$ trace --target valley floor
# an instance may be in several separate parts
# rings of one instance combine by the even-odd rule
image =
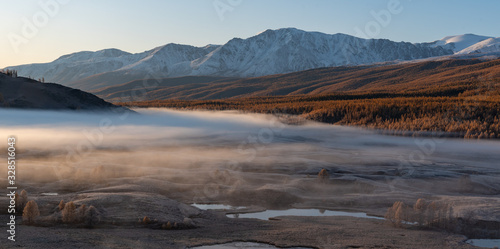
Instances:
[[[500,144],[495,140],[470,140],[443,138],[418,138],[385,136],[361,129],[306,122],[299,126],[282,124],[276,116],[225,112],[185,112],[158,109],[141,110],[126,117],[92,113],[86,114],[8,110],[0,110],[0,115],[12,117],[7,121],[1,121],[0,138],[16,134],[19,144],[18,188],[27,190],[29,199],[37,202],[40,211],[39,226],[18,225],[18,241],[13,245],[23,248],[76,247],[91,248],[174,248],[239,241],[253,241],[269,243],[282,247],[301,246],[320,248],[474,248],[463,241],[468,238],[498,238],[500,229]],[[228,218],[225,211],[206,211],[195,208],[191,204],[222,204],[246,208],[236,212],[311,208],[363,212],[380,217],[398,200],[412,207],[420,199],[424,200],[428,209],[447,204],[446,217],[470,225],[452,233],[439,228],[423,228],[411,226],[393,227],[383,220],[334,216],[330,217],[280,217],[274,220]],[[72,201],[78,209],[83,205],[96,207],[100,216],[100,223],[91,230],[78,225],[62,224],[62,212],[57,208],[61,199],[66,203]],[[4,194],[0,198],[0,206],[6,208],[9,199]],[[112,125],[110,131],[101,129],[103,120]],[[318,174],[323,168],[329,174],[319,180]],[[7,221],[6,210],[2,209],[0,218]],[[7,182],[2,177],[0,187],[5,189]],[[6,167],[1,167],[0,175],[7,175]],[[2,242],[0,248],[12,248],[9,244]],[[152,221],[144,222],[146,216]]]

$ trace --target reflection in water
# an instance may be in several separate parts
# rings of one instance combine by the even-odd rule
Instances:
[[[263,220],[267,220],[270,218],[281,216],[345,216],[350,217],[365,218],[382,219],[384,218],[373,216],[368,216],[366,213],[356,212],[332,211],[323,209],[290,209],[286,210],[268,210],[260,212],[248,213],[236,213],[228,214],[227,217],[232,218],[254,218]],[[229,205],[215,204],[191,204],[195,207],[204,210],[235,210],[244,209],[247,207],[234,207]]]
[[[332,211],[328,210],[312,209],[290,209],[286,210],[268,210],[261,212],[252,213],[230,214],[226,215],[231,218],[253,218],[263,220],[267,220],[270,218],[281,216],[342,216],[362,218],[382,219],[384,218],[374,216],[370,216],[365,213],[358,212],[358,213],[354,212]]]
[[[202,210],[232,210],[243,209],[246,207],[235,207],[227,205],[217,204],[192,204],[192,206]]]

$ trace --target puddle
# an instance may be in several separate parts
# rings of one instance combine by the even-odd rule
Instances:
[[[199,209],[206,210],[232,210],[245,209],[245,207],[235,207],[227,205],[215,204],[192,204],[191,206],[195,207]]]
[[[359,212],[353,212],[335,211],[315,209],[289,209],[287,210],[268,210],[260,212],[246,213],[228,214],[227,217],[232,218],[254,218],[262,220],[268,220],[271,218],[281,216],[341,216],[361,218],[366,218],[379,219],[384,220],[384,218],[374,216],[370,216],[365,213]],[[213,204],[192,204],[191,206],[204,210],[237,210],[246,209],[246,207],[234,207],[229,205]]]
[[[250,213],[232,214],[228,214],[227,217],[234,218],[254,218],[264,220],[269,220],[269,218],[280,216],[343,216],[361,218],[366,218],[379,219],[383,220],[384,218],[374,216],[370,216],[365,213],[348,212],[340,211],[336,211],[313,209],[291,209],[287,210],[267,210],[262,212]]]
[[[221,244],[215,245],[194,247],[189,248],[192,249],[255,249],[253,248],[259,249],[263,249],[261,248],[268,249],[274,249],[279,248],[268,244],[260,243],[239,242],[235,242],[231,243]],[[301,247],[291,247],[291,249],[309,249],[311,248]]]
[[[471,239],[466,241],[469,244],[480,247],[491,248],[499,247],[500,249],[500,239]]]

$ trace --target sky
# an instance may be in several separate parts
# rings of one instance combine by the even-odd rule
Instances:
[[[428,42],[440,39],[446,36],[470,33],[488,36],[499,37],[500,9],[500,1],[496,0],[345,0],[140,0],[0,0],[0,68],[22,64],[50,62],[65,54],[81,51],[95,51],[108,48],[117,48],[128,52],[137,53],[170,43],[176,43],[203,46],[209,44],[223,44],[235,37],[248,38],[268,29],[292,27],[308,31],[317,31],[330,34],[341,33],[367,38],[383,38],[395,41]]]

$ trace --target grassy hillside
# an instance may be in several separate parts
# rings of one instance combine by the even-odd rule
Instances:
[[[133,94],[130,94],[131,91],[138,91],[142,93],[146,91],[147,95],[143,95],[149,99],[164,99],[175,98],[182,95],[182,91],[189,89],[194,89],[209,84],[215,84],[234,81],[238,78],[230,78],[211,76],[187,76],[185,77],[158,79],[135,80],[124,84],[94,90],[93,93],[106,99],[113,100],[127,101],[132,98]],[[196,98],[196,95],[191,95],[192,98]]]
[[[95,94],[109,101],[118,102],[130,101],[131,92],[140,90],[145,100],[188,99],[217,99],[271,96],[298,95],[318,95],[343,93],[348,94],[379,93],[418,94],[429,93],[441,94],[458,93],[475,89],[486,81],[496,80],[500,79],[500,60],[483,61],[476,59],[456,60],[432,61],[391,65],[323,68],[287,74],[244,79],[233,79],[209,77],[190,77],[141,81],[136,81],[121,85],[93,91]]]

